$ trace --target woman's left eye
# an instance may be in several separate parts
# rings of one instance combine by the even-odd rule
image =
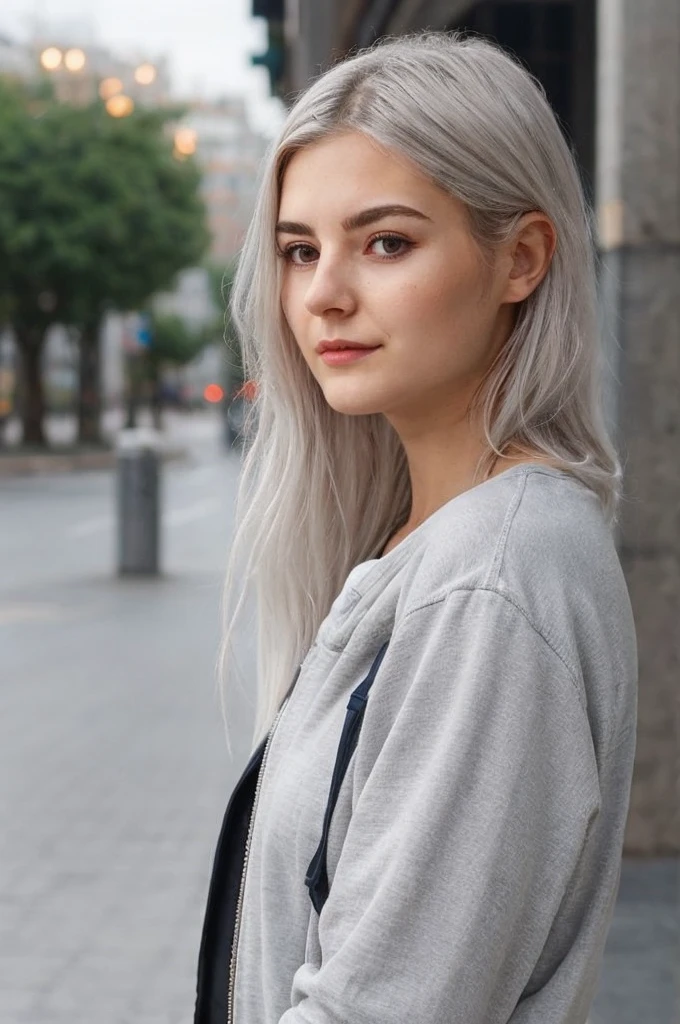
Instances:
[[[369,248],[373,250],[375,254],[384,258],[392,258],[402,255],[411,247],[412,243],[401,237],[396,235],[384,235],[374,238],[370,243]]]

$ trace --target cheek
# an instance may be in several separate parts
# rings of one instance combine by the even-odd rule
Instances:
[[[410,274],[390,296],[386,296],[382,308],[385,319],[389,321],[391,334],[396,338],[401,337],[407,342],[415,330],[419,338],[428,335],[433,341],[439,336],[449,339],[460,329],[467,329],[477,318],[482,308],[479,274],[477,268],[466,266],[458,266],[453,273],[451,267],[438,264],[429,268],[422,268],[418,274]]]

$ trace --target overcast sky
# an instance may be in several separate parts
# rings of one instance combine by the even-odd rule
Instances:
[[[266,44],[266,27],[264,21],[250,17],[251,0],[0,0],[0,31],[17,39],[27,39],[36,20],[84,44],[90,39],[110,48],[122,56],[139,57],[153,60],[165,54],[168,58],[174,95],[188,98],[239,94],[247,97],[252,121],[257,128],[272,135],[280,119],[280,105],[269,97],[267,71],[250,65],[250,54],[264,51]]]

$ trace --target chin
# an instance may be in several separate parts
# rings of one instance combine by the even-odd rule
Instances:
[[[383,412],[384,400],[384,395],[378,394],[375,388],[357,386],[357,382],[326,382],[325,386],[322,385],[322,390],[327,403],[337,413],[350,416],[361,416],[377,414]]]

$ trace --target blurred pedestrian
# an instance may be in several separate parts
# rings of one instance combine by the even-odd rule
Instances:
[[[240,518],[227,583],[229,594],[254,581],[259,603],[259,694],[256,748],[229,804],[216,854],[199,959],[197,1024],[584,1024],[591,1005],[617,889],[635,746],[636,646],[629,600],[610,530],[621,480],[619,465],[603,420],[592,242],[578,171],[552,111],[537,83],[503,51],[478,39],[431,34],[386,42],[337,65],[317,80],[292,108],[268,166],[235,283],[234,308],[248,374],[257,380],[257,428],[246,453]]]

